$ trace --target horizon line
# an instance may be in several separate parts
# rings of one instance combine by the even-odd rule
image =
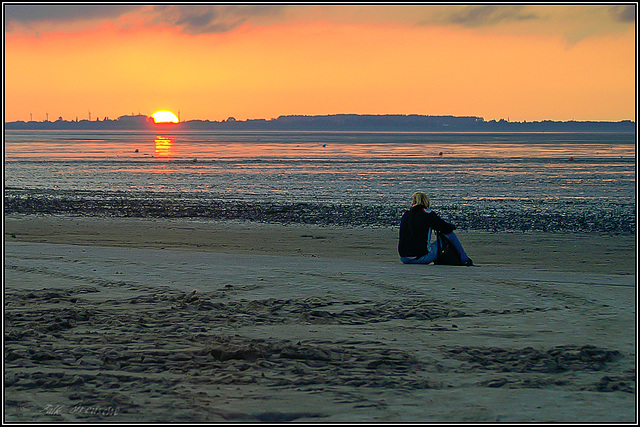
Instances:
[[[281,115],[267,119],[265,118],[258,118],[236,119],[232,116],[222,120],[215,120],[198,118],[186,120],[179,120],[179,122],[161,122],[153,124],[167,125],[185,123],[196,121],[203,121],[215,123],[241,122],[256,121],[275,121],[281,118],[294,117],[321,118],[321,117],[344,116],[377,117],[414,117],[437,118],[464,118],[468,119],[473,118],[485,123],[497,122],[518,123],[524,124],[529,123],[558,122],[581,122],[608,123],[637,122],[633,119],[607,120],[572,119],[568,120],[547,119],[533,120],[511,121],[509,117],[505,118],[486,120],[482,116],[468,115],[457,116],[452,114],[433,115],[412,113],[407,114],[395,113],[376,114],[360,113],[331,113],[329,114],[317,114],[313,115],[303,114],[295,114]],[[38,121],[31,118],[27,120],[4,121],[5,124],[16,123],[46,123],[67,122],[69,123],[118,121],[123,118],[144,117],[148,119],[152,119],[152,115],[142,114],[143,113],[133,114],[119,115],[116,119],[111,119],[106,115],[101,121],[98,115],[93,121],[91,117],[80,119],[77,115],[75,119],[64,119],[60,115],[56,121],[48,120],[48,114],[45,120]]]

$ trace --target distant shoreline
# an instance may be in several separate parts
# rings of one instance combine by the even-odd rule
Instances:
[[[4,130],[156,130],[160,129],[183,130],[257,131],[326,131],[379,132],[565,132],[589,132],[636,133],[636,122],[626,120],[617,122],[601,121],[553,121],[513,122],[505,120],[495,121],[485,121],[482,117],[467,116],[381,115],[336,114],[338,115],[306,116],[299,115],[289,116],[281,116],[275,119],[259,119],[237,120],[232,117],[222,121],[198,120],[191,120],[178,123],[155,123],[150,117],[143,115],[122,116],[116,119],[77,120],[71,121],[60,119],[53,121],[23,121],[5,122]]]

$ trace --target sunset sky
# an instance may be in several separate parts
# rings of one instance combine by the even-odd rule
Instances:
[[[365,114],[408,114],[478,116],[488,120],[534,121],[541,120],[591,120],[614,121],[636,119],[636,9],[633,3],[613,5],[347,5],[224,5],[208,4],[186,5],[4,5],[4,121],[32,120],[81,119],[114,118],[132,113],[150,115],[159,110],[179,111],[181,120],[206,119],[220,121],[232,116],[239,120],[259,118],[269,119],[284,115]]]

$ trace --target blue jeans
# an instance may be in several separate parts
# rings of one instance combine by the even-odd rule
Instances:
[[[437,242],[432,242],[429,247],[429,252],[425,255],[419,258],[413,257],[400,257],[402,262],[405,264],[429,264],[436,260],[438,253]]]
[[[432,242],[429,247],[429,253],[419,258],[411,257],[400,257],[402,262],[405,264],[428,264],[433,262],[437,259],[438,253],[437,242]],[[451,241],[454,246],[458,251],[461,257],[463,263],[467,262],[469,259],[460,242],[454,232],[444,235],[447,238]]]

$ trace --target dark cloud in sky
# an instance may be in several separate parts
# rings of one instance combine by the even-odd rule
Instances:
[[[153,23],[180,27],[185,33],[192,34],[217,33],[230,31],[246,23],[266,21],[273,17],[278,18],[283,17],[286,6],[264,5],[243,5],[239,6],[231,5],[173,5],[169,6],[155,6],[150,12],[153,16]]]
[[[540,19],[536,13],[527,12],[523,6],[505,6],[483,5],[481,6],[468,6],[461,10],[456,9],[445,17],[444,21],[451,24],[457,24],[470,27],[477,27],[491,25],[504,22],[517,22],[527,20]]]
[[[20,27],[27,28],[34,27],[40,23],[59,24],[68,24],[76,22],[99,20],[114,20],[132,12],[140,11],[143,18],[148,24],[180,27],[183,32],[190,34],[219,33],[231,31],[241,25],[250,23],[267,24],[284,17],[288,6],[270,5],[152,5],[119,5],[115,4],[75,5],[31,4],[33,5],[5,5],[5,22],[8,32]]]
[[[321,19],[331,19],[340,16],[340,22],[357,22],[366,21],[379,22],[382,18],[376,15],[378,10],[370,8],[371,14],[353,14],[353,6],[342,10],[339,5],[320,7],[316,5],[289,4],[192,4],[184,5],[174,4],[142,5],[129,4],[24,4],[4,5],[6,32],[24,29],[37,32],[49,31],[56,27],[102,20],[115,20],[129,15],[129,22],[140,22],[144,25],[156,25],[180,28],[182,32],[195,35],[200,34],[228,32],[243,25],[268,25],[287,20],[295,21],[296,17],[309,19],[316,14]],[[549,27],[553,8],[543,9],[519,5],[481,5],[426,6],[422,9],[409,9],[421,12],[410,16],[404,13],[385,12],[383,19],[421,25],[459,25],[471,28],[479,28],[508,23],[544,21],[543,25]],[[605,21],[608,12],[610,23],[625,26],[636,21],[636,5],[614,5],[603,9]],[[579,23],[580,28],[574,38],[611,30],[590,19]]]
[[[614,19],[620,22],[635,22],[636,18],[636,5],[625,5],[623,6],[611,6],[610,12]]]
[[[5,19],[5,23],[29,23],[39,21],[71,21],[93,19],[107,19],[116,18],[124,14],[140,8],[142,6],[120,5],[53,5],[41,4],[39,5],[4,5]]]

